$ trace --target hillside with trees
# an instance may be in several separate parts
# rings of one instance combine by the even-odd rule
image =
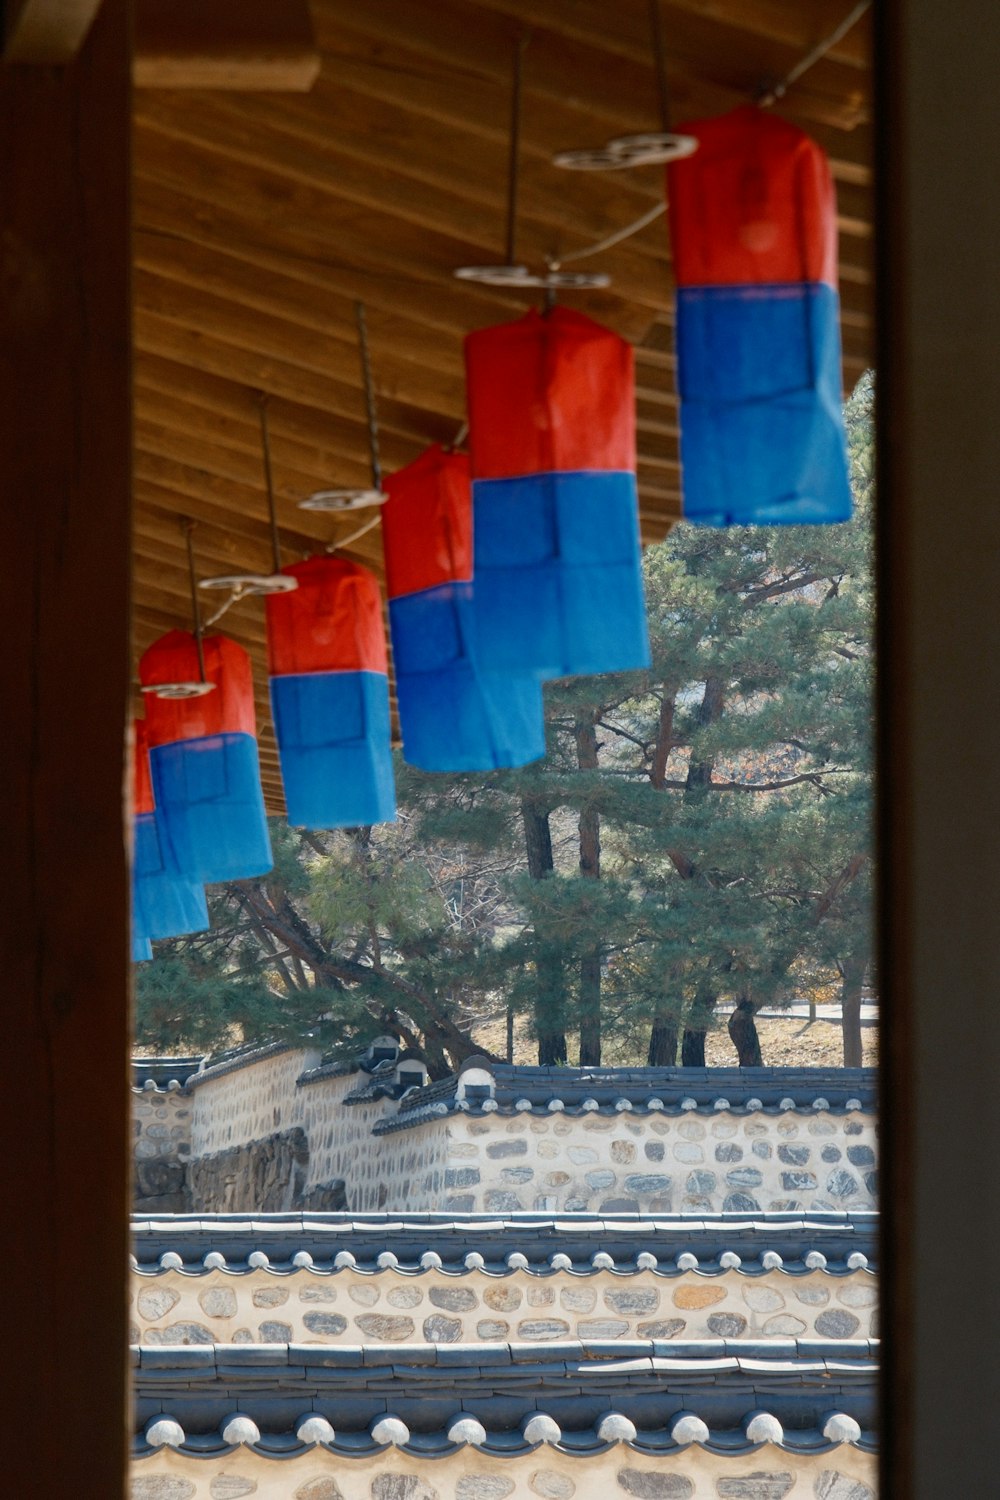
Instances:
[[[860,999],[872,968],[872,383],[866,376],[846,407],[857,515],[847,526],[704,529],[681,525],[645,556],[645,578],[653,663],[651,671],[547,684],[547,758],[521,771],[474,776],[425,776],[397,761],[400,816],[394,825],[314,835],[273,820],[276,869],[265,879],[213,889],[211,933],[157,944],[155,959],[137,970],[137,1041],[155,1048],[218,1047],[240,1040],[308,1036],[335,1054],[350,1052],[376,1030],[394,1030],[440,1074],[483,1047],[476,1036],[486,1019],[506,1018],[504,1054],[527,1025],[543,1062],[643,1062],[705,1066],[705,1037],[724,1011],[737,1063],[762,1062],[755,1014],[799,996],[834,993],[844,1005],[844,1063],[861,1062]]]

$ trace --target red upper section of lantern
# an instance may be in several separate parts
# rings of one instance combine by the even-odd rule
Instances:
[[[835,193],[825,152],[801,130],[765,110],[749,104],[719,117],[677,126],[679,132],[698,138],[698,149],[690,156],[673,162],[666,171],[675,280],[678,287],[809,282],[837,283],[837,238]]]
[[[134,723],[133,768],[134,775],[133,786],[133,815],[151,814],[155,809],[149,762],[146,722],[137,718]]]
[[[386,479],[385,488],[390,498],[382,510],[382,530],[388,594],[392,599],[453,582],[471,581],[473,565],[470,467],[467,455],[444,450],[435,444],[409,465]]]
[[[379,583],[373,573],[363,566],[335,557],[315,556],[282,570],[299,581],[296,591],[266,597],[269,668],[271,676],[340,671],[387,672],[387,653]]]
[[[223,733],[256,734],[252,673],[249,656],[242,647],[227,637],[217,635],[204,638],[205,679],[215,685],[214,690],[202,696],[180,700],[158,698],[154,693],[145,693],[147,739],[149,747]],[[139,667],[141,684],[146,687],[162,684],[200,681],[197,644],[192,633],[177,629],[160,638],[142,656]]]
[[[543,316],[533,310],[519,320],[471,333],[465,341],[472,474],[475,479],[502,478],[554,471],[634,471],[636,461],[633,352],[629,343],[584,315],[559,306]]]

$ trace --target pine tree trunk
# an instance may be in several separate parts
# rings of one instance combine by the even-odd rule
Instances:
[[[579,1062],[581,1066],[600,1066],[602,1053],[601,1007],[602,947],[599,939],[580,959],[580,1037]],[[588,879],[600,880],[600,816],[596,807],[584,804],[579,816],[579,862],[581,875]],[[598,768],[598,748],[595,724],[592,719],[576,721],[574,728],[578,767],[586,772]]]
[[[759,1067],[763,1065],[759,1038],[755,1022],[755,1011],[751,1001],[745,998],[738,1002],[728,1021],[728,1032],[738,1054],[738,1067]]]
[[[647,1056],[647,1065],[651,1067],[671,1067],[676,1064],[678,1037],[678,1029],[676,1016],[662,1004],[655,1011],[652,1024]]]
[[[546,950],[544,939],[536,930],[535,941],[536,995],[534,1009],[539,1065],[545,1066],[565,1062],[568,1056],[565,1032],[565,981],[561,960],[557,954]],[[553,874],[554,866],[548,810],[527,798],[522,798],[521,809],[529,874],[533,880],[541,880]]]
[[[861,1004],[865,967],[863,960],[851,959],[844,963],[842,970],[841,1001],[842,1015],[843,1061],[845,1067],[861,1067],[863,1063],[863,1051],[861,1017]]]
[[[706,1068],[706,1047],[707,1029],[686,1026],[683,1033],[681,1052],[681,1062],[683,1067]]]
[[[714,1019],[717,995],[709,985],[702,981],[687,1016],[682,1040],[681,1055],[682,1067],[706,1068],[706,1041],[708,1028]]]

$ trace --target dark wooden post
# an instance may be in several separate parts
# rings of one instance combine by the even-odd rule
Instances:
[[[1000,18],[995,0],[968,0],[959,14],[933,0],[891,0],[876,8],[880,40],[879,417],[882,943],[878,973],[883,1025],[883,1265],[886,1440],[881,1500],[935,1500],[996,1494],[997,1290],[990,1254],[1000,1235],[996,1166],[1000,1152],[1000,855],[1000,780],[997,769],[1000,717],[1000,420],[1000,282],[996,267],[1000,212],[996,175],[1000,136],[996,89]]]
[[[123,750],[128,694],[128,552],[130,457],[129,252],[129,49],[127,0],[106,0],[76,60],[64,67],[0,65],[0,531],[4,574],[0,597],[0,811],[4,877],[0,908],[0,968],[4,1000],[3,1262],[4,1492],[17,1498],[124,1494],[127,1205],[127,874],[123,827]]]

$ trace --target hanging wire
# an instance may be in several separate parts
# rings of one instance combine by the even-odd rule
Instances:
[[[268,395],[264,392],[260,392],[257,397],[260,416],[260,421],[263,461],[272,547],[273,571],[275,575],[280,574],[281,570],[280,541],[276,513],[271,454],[268,413]]]
[[[530,32],[524,32],[518,37],[514,50],[509,141],[506,239],[506,265],[515,266],[516,238],[520,176],[520,152],[524,57],[530,38]]]
[[[870,8],[871,0],[859,0],[834,31],[820,42],[809,52],[779,81],[758,95],[757,102],[761,107],[770,107],[784,97],[788,89],[810,68],[824,57],[853,27]]]
[[[382,483],[377,415],[368,341],[365,304],[357,300],[355,307],[361,369],[365,399],[373,490],[381,493]]]
[[[656,204],[638,219],[625,227],[582,249],[565,254],[551,262],[554,267],[594,255],[609,249],[639,232],[664,214],[666,210],[666,204],[661,202]]]
[[[180,520],[185,536],[188,564],[194,635],[196,644],[199,668],[199,679],[202,684],[207,683],[203,639],[203,633],[199,603],[198,588],[194,556],[193,533],[196,523],[190,518],[185,517]]]
[[[656,82],[662,130],[665,136],[671,134],[671,102],[666,67],[666,52],[661,5],[660,0],[649,0],[650,25],[654,57]]]
[[[328,554],[333,554],[346,548],[379,525],[381,518],[381,514],[378,510],[375,515],[345,536],[337,538],[326,545],[325,550]]]

